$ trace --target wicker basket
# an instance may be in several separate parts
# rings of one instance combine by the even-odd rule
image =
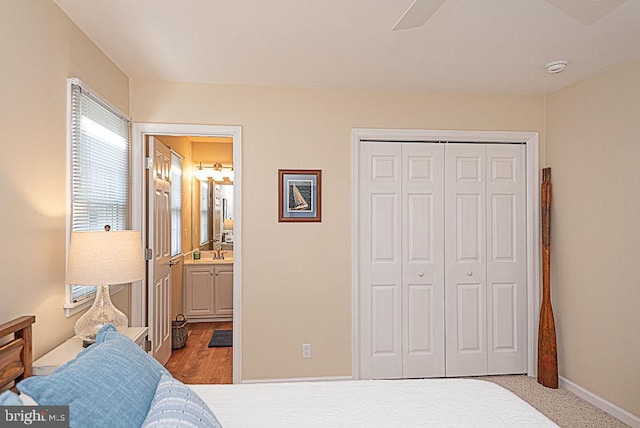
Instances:
[[[187,320],[183,314],[178,314],[175,321],[172,321],[172,349],[178,349],[184,347],[186,343],[188,337],[187,324]]]

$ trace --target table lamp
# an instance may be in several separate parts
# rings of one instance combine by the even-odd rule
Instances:
[[[83,346],[87,346],[94,342],[97,333],[101,327],[109,323],[113,324],[118,331],[124,331],[128,326],[128,317],[112,304],[109,293],[109,285],[124,284],[143,279],[145,275],[141,235],[139,231],[125,231],[92,231],[72,232],[71,236],[65,282],[74,285],[97,286],[94,302],[90,309],[78,319],[75,325],[75,333],[83,339]]]
[[[234,227],[234,223],[233,219],[229,218],[230,219],[225,219],[223,222],[223,233],[224,231],[226,236],[224,241],[228,242],[232,242],[233,240],[232,234],[233,232]]]

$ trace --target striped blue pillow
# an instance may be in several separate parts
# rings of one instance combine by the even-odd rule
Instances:
[[[213,413],[200,397],[193,392],[188,386],[170,376],[163,375],[159,382],[147,416],[141,428],[152,427],[169,427],[220,428],[221,426],[219,422]]]
[[[24,405],[23,401],[20,399],[19,395],[11,391],[6,391],[0,394],[0,406],[20,406]]]

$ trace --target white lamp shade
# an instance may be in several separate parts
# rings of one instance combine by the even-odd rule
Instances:
[[[141,232],[127,230],[125,231],[98,231],[72,232],[71,237],[65,282],[69,284],[80,285],[106,285],[123,284],[143,279],[145,275],[143,258]]]
[[[223,230],[233,230],[234,226],[234,222],[233,219],[225,219],[223,223]]]

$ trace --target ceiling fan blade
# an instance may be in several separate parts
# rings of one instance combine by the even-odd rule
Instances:
[[[615,9],[630,0],[600,0],[596,1],[574,0],[544,0],[549,4],[558,9],[578,22],[584,25],[591,25]]]
[[[439,8],[444,4],[446,0],[414,0],[413,2],[394,26],[392,30],[395,31],[416,28],[424,25]]]

